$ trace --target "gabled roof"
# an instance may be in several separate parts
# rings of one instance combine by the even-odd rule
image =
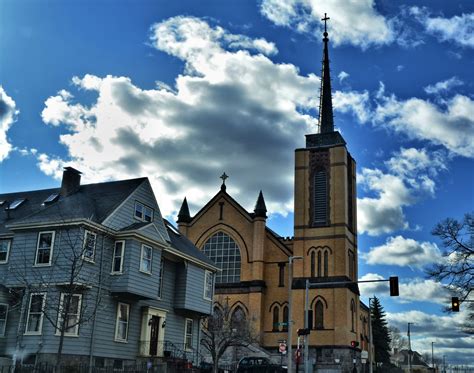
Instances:
[[[171,242],[170,242],[172,247],[185,254],[201,261],[214,267],[217,267],[215,263],[211,260],[203,253],[187,238],[183,235],[177,232],[176,228],[168,221],[165,219],[163,219],[169,235]]]
[[[6,200],[10,202],[18,198],[27,198],[17,209],[5,211],[5,203],[0,210],[0,234],[10,233],[8,228],[17,225],[41,223],[51,221],[66,221],[76,219],[87,219],[96,223],[100,223],[122,203],[146,178],[139,178],[127,180],[81,185],[77,192],[68,196],[59,196],[57,201],[47,204],[43,204],[47,197],[54,193],[60,193],[60,188],[2,194],[0,194],[0,200]]]

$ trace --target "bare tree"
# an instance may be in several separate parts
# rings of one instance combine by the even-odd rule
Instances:
[[[213,314],[204,320],[202,327],[202,336],[201,343],[202,347],[208,351],[212,357],[213,367],[213,372],[217,373],[220,360],[229,347],[244,347],[257,342],[257,337],[252,327],[252,320],[246,317],[239,307],[233,311],[227,301],[221,308],[217,302]]]
[[[462,220],[447,218],[436,225],[432,232],[432,234],[440,239],[444,248],[443,256],[444,260],[440,263],[436,264],[427,270],[427,274],[432,278],[442,283],[452,291],[458,295],[462,301],[467,299],[474,288],[474,213],[467,213]],[[474,333],[474,316],[473,303],[466,303],[461,306],[470,308],[470,313],[465,332]]]
[[[13,274],[25,287],[22,315],[26,316],[32,310],[24,328],[35,328],[34,323],[38,323],[40,319],[45,319],[54,327],[55,333],[59,338],[56,359],[56,371],[60,370],[65,337],[69,335],[78,335],[80,326],[89,322],[95,318],[100,303],[103,266],[103,255],[107,242],[107,235],[94,232],[79,225],[55,231],[54,242],[55,251],[51,258],[44,257],[52,254],[46,250],[41,254],[41,246],[53,245],[51,235],[39,236],[34,260],[36,265],[40,255],[44,255],[39,260],[51,263],[47,267],[31,269],[31,258],[27,261],[26,254],[24,260],[17,261]]]
[[[390,342],[390,347],[392,350],[396,350],[395,349],[399,351],[408,347],[408,340],[401,333],[399,329],[393,326],[389,326],[388,328],[391,341]]]

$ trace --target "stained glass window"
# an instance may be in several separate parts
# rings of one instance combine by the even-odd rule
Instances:
[[[226,234],[222,232],[216,232],[204,245],[202,251],[207,256],[216,263],[216,265],[223,271],[216,273],[216,283],[233,283],[240,282],[241,260],[240,249],[234,240]]]

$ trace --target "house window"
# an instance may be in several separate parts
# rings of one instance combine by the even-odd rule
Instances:
[[[135,202],[135,210],[134,217],[138,219],[145,222],[150,222],[153,220],[154,210],[151,208],[139,202]]]
[[[51,263],[53,249],[55,233],[54,231],[49,231],[47,232],[40,232],[38,236],[37,248],[35,261],[35,265],[41,266],[42,265],[50,265]]]
[[[5,334],[7,318],[8,310],[8,305],[6,304],[0,304],[0,336],[4,336]]]
[[[282,331],[287,333],[288,329],[289,311],[288,306],[284,306],[283,309],[283,326]]]
[[[162,256],[160,263],[159,275],[158,294],[158,298],[161,298],[162,296],[163,283],[164,265],[165,262],[163,257]]]
[[[115,337],[115,341],[126,342],[128,337],[128,331],[130,304],[120,303],[119,301],[117,309],[116,326]]]
[[[240,282],[241,259],[240,250],[235,241],[228,235],[222,232],[217,232],[205,243],[202,250],[204,254],[208,256],[222,271],[216,274],[216,283],[235,283]]]
[[[121,274],[123,270],[123,263],[124,255],[125,241],[116,241],[114,247],[114,249],[112,261],[112,273],[115,274]]]
[[[279,269],[279,287],[284,287],[284,274],[285,264],[287,263],[278,263]]]
[[[141,256],[140,267],[140,271],[144,272],[145,273],[151,274],[152,268],[152,247],[146,245],[142,245]]]
[[[46,293],[32,293],[30,296],[30,300],[28,309],[27,324],[26,330],[25,334],[38,335],[42,334],[43,313],[45,306]]]
[[[11,240],[7,240],[3,239],[5,240],[0,240],[0,264],[3,264],[8,262],[10,246],[11,244]]]
[[[272,331],[277,332],[278,332],[280,328],[279,319],[279,307],[275,305],[273,309],[273,326]]]
[[[60,303],[56,333],[57,335],[61,335],[61,329],[64,328],[64,335],[69,336],[77,336],[79,327],[82,296],[81,294],[71,294],[61,293]],[[70,302],[68,311],[65,308],[65,304],[69,295],[70,297]],[[64,316],[66,316],[66,319],[63,325]]]
[[[193,320],[191,319],[186,319],[185,332],[185,349],[192,349],[193,329]]]
[[[209,271],[205,271],[204,291],[204,299],[211,300],[212,300],[213,292],[213,273]]]
[[[93,262],[94,260],[95,254],[96,238],[96,234],[86,230],[85,232],[84,239],[83,251],[82,258],[85,260]]]
[[[315,329],[324,329],[324,310],[323,303],[319,300],[318,300],[315,306]]]

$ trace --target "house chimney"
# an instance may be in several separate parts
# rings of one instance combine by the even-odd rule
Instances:
[[[64,167],[63,175],[60,192],[61,196],[65,197],[70,195],[78,191],[80,187],[81,172],[71,167]]]

